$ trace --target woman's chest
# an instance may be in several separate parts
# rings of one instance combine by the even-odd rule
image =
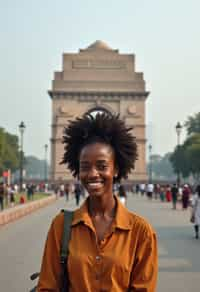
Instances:
[[[136,254],[136,250],[137,242],[131,236],[131,232],[127,230],[116,230],[111,233],[108,237],[106,237],[98,243],[95,238],[95,234],[89,230],[89,232],[85,233],[80,237],[75,231],[72,235],[69,247],[69,254],[68,263],[70,272],[76,271],[76,273],[84,274],[85,273],[106,275],[111,275],[113,274],[119,277],[121,272],[128,279],[130,275],[135,258]]]

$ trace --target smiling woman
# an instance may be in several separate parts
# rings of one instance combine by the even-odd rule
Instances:
[[[67,291],[78,292],[113,291],[111,292],[134,291],[154,292],[156,287],[157,269],[157,244],[155,232],[148,222],[139,216],[128,211],[113,194],[113,183],[127,177],[128,173],[134,168],[134,163],[137,157],[137,149],[134,137],[131,133],[132,129],[127,127],[119,117],[104,113],[98,113],[94,115],[88,115],[71,122],[65,130],[63,141],[65,145],[65,151],[62,163],[66,163],[74,176],[79,178],[82,184],[87,191],[89,196],[80,208],[74,212],[71,228],[71,239],[69,245],[69,251],[68,260],[66,265],[69,279]],[[61,270],[59,259],[61,240],[64,221],[63,214],[59,214],[54,220],[49,231],[45,248],[38,287],[38,291],[60,291],[60,282]]]

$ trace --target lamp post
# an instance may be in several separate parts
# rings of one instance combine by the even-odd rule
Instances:
[[[176,126],[175,127],[177,135],[177,149],[179,152],[180,142],[180,136],[182,128],[182,124],[181,126],[180,122],[177,122]],[[177,184],[179,188],[180,182],[180,170],[178,166],[177,177]]]
[[[152,146],[150,143],[148,149],[149,147],[149,183],[152,183]]]
[[[47,178],[47,156],[48,144],[45,144],[44,147],[45,151],[45,155],[44,159],[45,157],[44,166],[44,180],[46,183],[48,179]]]
[[[20,168],[19,179],[20,191],[22,191],[23,187],[23,135],[26,127],[24,122],[23,121],[19,124],[20,140]]]

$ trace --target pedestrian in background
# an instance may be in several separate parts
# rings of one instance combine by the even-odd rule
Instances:
[[[171,189],[172,201],[173,209],[176,209],[177,200],[178,194],[178,188],[176,184],[173,184],[172,188]]]
[[[33,198],[34,191],[34,187],[32,183],[29,183],[27,186],[27,196],[28,200],[32,200]]]
[[[14,187],[15,186],[11,185],[10,192],[10,202],[12,208],[15,204],[15,194]]]
[[[138,194],[140,190],[140,187],[138,183],[137,183],[135,187],[135,193]],[[133,194],[134,192],[134,184],[133,186]]]
[[[140,186],[140,192],[142,196],[143,196],[145,192],[146,186],[144,183],[141,183]]]
[[[166,194],[165,192],[166,200],[167,202],[171,202],[172,198],[171,190],[170,185],[167,185],[166,188]]]
[[[154,186],[152,183],[148,183],[147,188],[147,196],[150,200],[151,199],[153,198]]]
[[[118,195],[120,200],[123,205],[126,205],[127,196],[125,188],[122,184],[120,184],[118,192]]]
[[[165,186],[162,185],[161,184],[159,193],[161,202],[164,202],[165,200]]]
[[[89,195],[80,208],[75,211],[71,227],[71,239],[69,245],[69,252],[67,264],[68,278],[68,288],[69,292],[104,291],[115,292],[136,291],[155,292],[158,268],[157,251],[157,242],[155,232],[148,222],[143,218],[128,210],[113,193],[113,183],[127,177],[128,173],[134,169],[134,164],[137,157],[137,151],[135,139],[131,133],[132,129],[125,126],[124,121],[113,115],[97,113],[97,116],[86,115],[69,123],[64,136],[65,151],[63,161],[71,171],[74,176],[79,178]],[[53,221],[49,231],[46,243],[37,292],[52,291],[58,292],[61,283],[60,249],[60,245],[64,221],[64,216],[61,212]]]
[[[80,183],[76,183],[75,185],[75,189],[74,190],[75,196],[76,206],[79,206],[81,194],[82,194],[82,189]]]
[[[192,204],[192,215],[194,219],[193,219],[195,234],[195,238],[197,239],[199,238],[199,234],[200,218],[200,185],[198,185],[196,189],[196,193],[193,197]]]
[[[2,211],[4,209],[4,205],[5,191],[4,183],[2,181],[0,184],[0,206]]]
[[[66,201],[70,200],[69,199],[69,185],[67,182],[65,185],[65,189],[64,192],[65,190]]]
[[[183,210],[186,210],[188,208],[189,202],[190,191],[188,186],[186,183],[183,188],[182,195],[182,206]]]

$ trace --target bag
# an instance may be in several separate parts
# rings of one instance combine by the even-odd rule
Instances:
[[[67,270],[67,258],[69,253],[69,249],[68,248],[70,239],[71,231],[71,225],[73,218],[74,211],[64,210],[62,210],[60,211],[64,213],[64,222],[62,239],[60,257],[60,263],[62,268],[61,271],[61,283],[60,292],[68,292],[69,284],[69,282]],[[34,273],[34,274],[30,276],[31,281],[32,280],[35,280],[38,276],[39,278],[39,273]],[[31,292],[36,292],[37,290],[37,286],[34,287],[34,288],[29,291]]]
[[[193,213],[190,218],[190,222],[193,223],[195,222],[195,217]]]

